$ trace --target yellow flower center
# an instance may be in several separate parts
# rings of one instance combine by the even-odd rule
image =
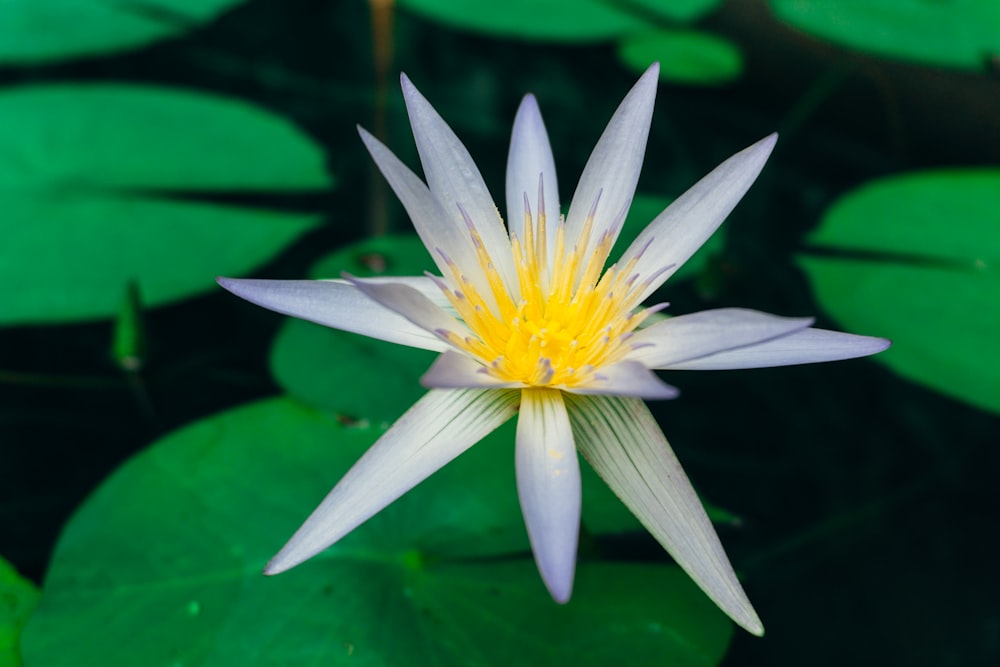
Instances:
[[[535,216],[526,211],[523,242],[516,237],[511,239],[520,297],[515,298],[502,280],[471,223],[467,222],[480,266],[488,280],[493,302],[485,300],[458,267],[446,258],[455,290],[441,283],[443,291],[473,335],[462,337],[453,333],[445,334],[451,344],[480,360],[487,374],[503,381],[538,387],[579,387],[599,378],[599,368],[621,361],[631,348],[628,340],[632,331],[650,314],[648,310],[633,312],[643,289],[632,272],[638,259],[637,255],[619,269],[615,264],[601,274],[615,238],[607,231],[587,254],[594,217],[587,219],[573,248],[565,249],[565,222],[559,221],[550,264],[546,243],[546,223],[544,211]]]

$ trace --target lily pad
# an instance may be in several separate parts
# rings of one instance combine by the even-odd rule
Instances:
[[[720,4],[722,0],[633,0],[617,3],[600,0],[479,0],[472,9],[467,0],[398,0],[401,7],[435,21],[458,28],[498,36],[544,41],[581,42],[602,41],[622,36],[664,22],[689,22],[702,17]]]
[[[36,607],[39,595],[38,589],[29,581],[21,577],[13,567],[5,560],[0,557],[0,667],[21,667],[22,663],[19,642],[22,629]]]
[[[346,418],[384,423],[394,421],[426,391],[419,384],[419,377],[429,368],[435,357],[434,353],[376,340],[287,317],[273,344],[270,363],[272,372],[279,385],[290,394],[313,405],[334,411]],[[386,276],[418,276],[435,265],[417,235],[375,238],[345,247],[324,258],[311,270],[310,277],[317,279],[339,278],[344,272],[360,277]]]
[[[705,85],[721,85],[738,79],[743,69],[742,54],[736,45],[723,37],[702,31],[692,30],[661,30],[653,32],[646,32],[626,37],[618,44],[618,56],[623,63],[640,74],[653,62],[660,62],[659,76],[661,80],[682,84]]]
[[[214,288],[216,274],[241,275],[264,263],[317,223],[316,215],[194,200],[212,195],[249,191],[294,192],[328,187],[331,182],[320,147],[284,119],[238,100],[177,89],[144,86],[63,84],[21,87],[0,94],[0,189],[3,193],[5,239],[0,251],[0,282],[8,286],[0,303],[0,324],[68,321],[112,316],[128,284],[135,281],[146,305],[159,305]]]
[[[144,664],[226,665],[273,664],[461,665],[640,664],[715,665],[723,658],[733,627],[675,567],[596,562],[580,564],[575,598],[565,607],[551,602],[529,556],[514,487],[511,445],[489,437],[318,557],[281,576],[261,577],[264,562],[381,431],[373,427],[347,427],[334,417],[287,399],[273,399],[217,415],[168,436],[121,467],[75,514],[59,540],[38,609],[26,627],[22,642],[26,663],[54,667],[95,663],[111,667]]]
[[[224,12],[240,4],[244,0],[146,0],[132,2],[109,0],[5,0],[0,18],[0,62],[30,63],[105,54],[140,46],[187,32],[215,18]]]
[[[1000,4],[993,0],[876,0],[771,0],[771,5],[777,17],[799,29],[844,46],[884,56],[931,65],[977,70],[983,70],[989,57],[1000,52]]]
[[[833,255],[799,257],[822,307],[849,330],[893,339],[893,347],[874,358],[909,379],[989,411],[1000,412],[1000,365],[990,362],[996,351],[996,322],[1000,321],[1000,249],[1000,169],[957,169],[903,175],[869,183],[839,199],[827,212],[810,241],[819,248],[837,253]]]

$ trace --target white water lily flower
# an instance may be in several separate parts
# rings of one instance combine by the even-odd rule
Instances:
[[[394,424],[348,472],[266,568],[268,574],[283,572],[322,551],[518,413],[515,453],[517,487],[530,542],[543,581],[556,601],[567,602],[572,589],[581,509],[579,451],[685,571],[722,610],[747,631],[760,635],[764,628],[737,579],[703,507],[643,399],[673,398],[679,392],[659,379],[653,370],[750,368],[847,359],[885,350],[888,341],[810,328],[812,318],[785,318],[746,309],[726,308],[670,318],[639,328],[656,307],[640,306],[713,233],[756,179],[777,138],[772,134],[728,159],[661,212],[614,265],[604,268],[636,189],[652,114],[658,71],[656,64],[642,76],[618,108],[587,163],[565,219],[561,218],[553,156],[535,97],[525,96],[514,121],[507,171],[507,228],[466,148],[404,74],[401,85],[427,184],[370,134],[360,129],[362,140],[403,205],[441,273],[424,277],[301,281],[219,279],[224,288],[258,305],[328,326],[441,353],[421,381],[430,391]]]

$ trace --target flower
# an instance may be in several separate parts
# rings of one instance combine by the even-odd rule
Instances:
[[[427,184],[373,136],[359,128],[365,146],[402,203],[435,262],[440,275],[323,281],[284,281],[219,278],[222,287],[260,306],[336,328],[441,353],[421,380],[429,390],[354,465],[264,570],[269,574],[283,572],[322,551],[518,413],[515,452],[517,488],[529,539],[542,579],[556,602],[567,602],[572,590],[581,510],[579,451],[676,561],[723,611],[750,633],[763,634],[763,626],[738,581],[696,493],[643,400],[674,398],[679,392],[659,379],[653,370],[753,368],[854,358],[882,351],[889,341],[811,328],[812,318],[787,318],[733,307],[651,321],[647,317],[664,306],[640,307],[717,228],[757,178],[777,139],[772,134],[728,159],[671,204],[631,244],[616,264],[605,266],[635,191],[651,120],[658,70],[654,63],[638,81],[615,112],[586,165],[565,219],[561,217],[553,155],[535,98],[526,95],[515,117],[507,169],[507,227],[466,148],[404,74],[401,85]]]

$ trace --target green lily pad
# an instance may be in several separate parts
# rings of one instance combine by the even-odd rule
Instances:
[[[267,559],[381,431],[373,427],[347,427],[336,418],[287,399],[272,399],[211,417],[166,437],[121,467],[75,514],[58,542],[38,609],[24,630],[22,646],[27,664],[130,666],[139,664],[230,665],[267,664],[465,665],[638,664],[715,665],[722,659],[733,625],[674,567],[593,562],[580,564],[576,594],[568,606],[555,605],[547,595],[530,558],[513,483],[512,447],[489,437],[321,555],[282,576],[264,577],[259,573]]]
[[[313,405],[334,411],[350,419],[387,423],[393,421],[426,392],[419,384],[419,378],[430,366],[436,356],[433,352],[415,349],[336,330],[293,318],[287,318],[272,346],[270,365],[276,381],[288,393]],[[375,238],[345,247],[324,258],[309,273],[315,279],[339,278],[344,272],[360,277],[383,275],[418,276],[435,267],[426,249],[416,235]]]
[[[21,577],[13,567],[5,560],[0,557],[0,667],[21,667],[22,663],[19,641],[22,629],[38,603],[39,591],[31,582]]]
[[[399,6],[432,20],[457,28],[496,36],[549,41],[581,42],[606,40],[639,29],[644,25],[643,21],[625,10],[599,0],[479,0],[473,10],[466,0],[399,0]]]
[[[653,62],[660,61],[659,79],[682,84],[707,85],[720,85],[738,79],[743,69],[742,55],[737,46],[725,38],[706,32],[694,30],[660,30],[655,32],[646,32],[626,37],[618,44],[618,55],[620,60],[634,71],[641,73]]]
[[[721,0],[633,0],[621,3],[608,2],[601,0],[479,0],[472,9],[466,0],[399,0],[399,6],[430,19],[458,28],[498,36],[544,41],[587,42],[608,40],[635,32],[663,22],[690,22],[702,17],[721,4]]]
[[[803,256],[799,258],[822,307],[850,331],[892,338],[893,347],[873,359],[889,366],[904,377],[989,411],[1000,412],[1000,365],[990,362],[996,350],[996,322],[1000,321],[1000,273],[996,270],[1000,263],[1000,169],[957,169],[904,175],[869,183],[839,199],[824,215],[820,228],[809,239],[816,246],[837,252],[836,256]]]
[[[993,0],[859,0],[771,0],[771,5],[778,18],[803,31],[848,47],[884,56],[931,65],[977,70],[983,70],[989,56],[1000,53],[1000,4]]]
[[[5,0],[0,18],[0,63],[30,63],[110,53],[140,46],[187,32],[240,4],[244,0],[144,0],[140,2],[117,2],[109,0]]]
[[[286,120],[237,100],[176,89],[140,86],[64,84],[15,88],[0,94],[0,189],[3,193],[5,239],[0,251],[0,282],[8,286],[0,302],[0,324],[52,322],[108,317],[116,312],[128,284],[135,282],[146,305],[158,305],[214,288],[215,275],[243,275],[268,260],[317,223],[317,216],[193,200],[197,196],[246,191],[306,191],[330,186],[321,149]]]

